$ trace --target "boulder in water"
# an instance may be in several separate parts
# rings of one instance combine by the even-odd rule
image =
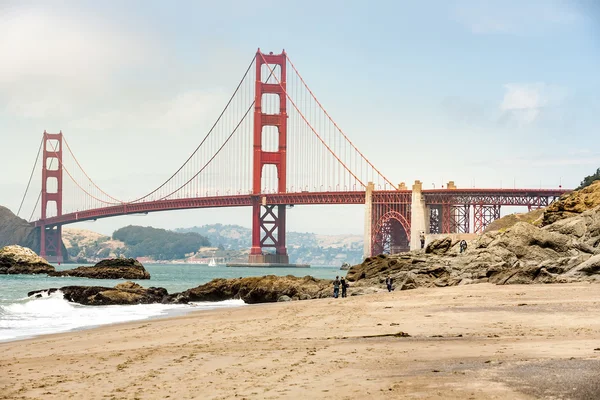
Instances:
[[[168,293],[166,289],[153,287],[145,288],[133,282],[125,282],[117,285],[113,288],[94,286],[71,286],[33,291],[28,293],[28,296],[41,296],[42,292],[52,293],[59,290],[63,293],[65,299],[69,301],[85,305],[125,305],[142,304],[161,303],[168,302]]]
[[[276,302],[285,296],[293,300],[298,300],[331,297],[333,289],[331,280],[316,279],[310,276],[300,277],[267,275],[269,276],[226,279],[215,279],[205,284],[171,296],[174,302],[207,301],[221,301],[231,299],[241,299],[248,304],[271,302]]]
[[[54,272],[55,268],[42,258],[37,255],[33,250],[16,245],[12,245],[0,248],[0,274],[44,274]]]
[[[77,268],[63,271],[56,271],[49,274],[51,276],[62,276],[81,277],[99,279],[150,279],[150,275],[139,261],[132,258],[127,259],[123,258],[111,259],[103,260],[91,267],[86,267],[82,266]]]

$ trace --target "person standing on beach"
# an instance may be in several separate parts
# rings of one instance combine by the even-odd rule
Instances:
[[[341,297],[343,298],[347,297],[347,289],[348,285],[346,282],[344,277],[342,277],[340,281],[342,291],[341,293]]]
[[[341,282],[340,283],[339,276],[336,276],[336,278],[333,283],[334,289],[333,296],[334,298],[338,298],[339,294],[339,290]]]
[[[425,235],[423,231],[421,231],[419,235],[420,241],[421,249],[423,249],[425,244]]]
[[[392,280],[391,276],[388,276],[385,281],[388,292],[391,292],[393,289],[393,278]]]

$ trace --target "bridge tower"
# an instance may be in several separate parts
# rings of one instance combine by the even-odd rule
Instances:
[[[263,167],[267,165],[275,165],[277,172],[277,186],[278,193],[284,193],[286,189],[286,151],[287,125],[286,64],[287,58],[284,50],[281,54],[262,54],[259,48],[256,54],[256,74],[253,139],[253,175],[252,208],[252,245],[249,257],[249,263],[274,263],[289,264],[289,259],[286,247],[285,225],[286,219],[286,205],[271,205],[266,203],[266,198],[261,196],[261,187]],[[265,151],[263,147],[263,128],[269,126],[277,127],[278,133],[278,151]],[[270,114],[264,113],[262,108],[263,96],[271,94],[279,96],[279,109],[277,114]],[[270,70],[263,76],[263,67],[266,63],[276,74],[278,66],[280,74],[277,83],[269,83]],[[267,253],[262,249],[274,249],[275,253]]]
[[[59,225],[47,227],[44,222],[50,213],[60,216],[62,215],[62,196],[63,184],[62,161],[63,139],[62,130],[57,134],[48,133],[44,130],[43,141],[42,188],[41,197],[42,208],[41,213],[40,236],[40,256],[51,262],[57,262],[59,263],[63,261],[62,248],[62,227]],[[50,212],[50,206],[55,207],[55,212]]]

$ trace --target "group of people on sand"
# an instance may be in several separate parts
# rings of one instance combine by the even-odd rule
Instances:
[[[343,298],[347,297],[347,289],[349,286],[344,277],[340,278],[341,277],[337,276],[333,282],[334,291],[333,292],[333,296],[334,298],[338,298],[340,294],[340,286],[341,288],[341,297]]]

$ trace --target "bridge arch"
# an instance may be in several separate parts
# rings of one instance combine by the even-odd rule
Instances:
[[[384,254],[391,254],[410,250],[410,223],[403,214],[396,211],[388,211],[378,220],[372,232],[371,243],[371,255]]]

